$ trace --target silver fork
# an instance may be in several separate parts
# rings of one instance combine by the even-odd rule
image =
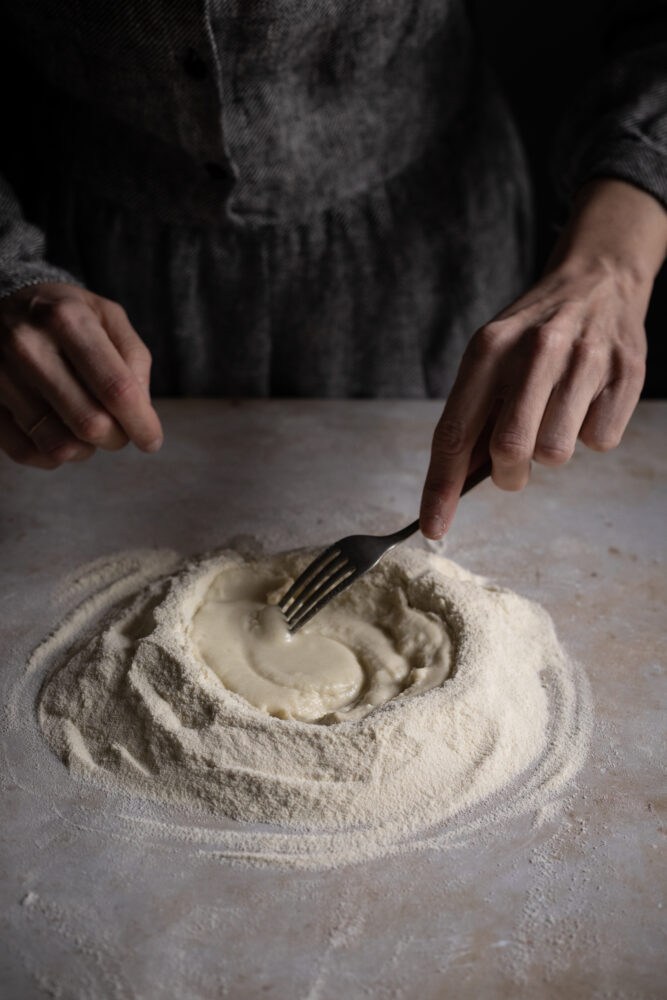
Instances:
[[[348,536],[338,540],[310,563],[277,604],[285,616],[290,633],[295,633],[327,604],[378,563],[386,553],[418,530],[419,519],[402,529],[387,536],[358,535]],[[468,476],[460,494],[465,494],[491,473],[491,463],[490,459]]]

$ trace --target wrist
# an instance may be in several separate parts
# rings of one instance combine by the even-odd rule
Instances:
[[[626,182],[612,179],[602,179],[589,182],[582,187],[575,200],[570,217],[559,237],[548,262],[546,270],[577,273],[594,271],[608,274],[632,289],[650,289],[667,253],[667,213],[661,204],[650,195]]]

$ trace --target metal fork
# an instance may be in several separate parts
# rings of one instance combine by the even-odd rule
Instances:
[[[384,554],[418,530],[419,519],[402,529],[387,536],[357,535],[347,536],[334,543],[308,565],[277,604],[285,616],[290,633],[295,633],[327,604],[378,563]],[[465,494],[491,473],[491,463],[490,459],[468,476],[460,494]]]

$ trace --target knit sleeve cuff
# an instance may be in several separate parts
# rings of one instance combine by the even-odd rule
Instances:
[[[606,143],[599,142],[581,152],[570,165],[570,169],[561,174],[558,180],[561,195],[565,201],[570,202],[580,187],[589,180],[605,178],[615,178],[632,184],[655,198],[667,209],[667,156],[664,150],[654,148],[643,139],[626,136],[611,136]]]
[[[0,300],[26,287],[45,282],[61,282],[83,287],[83,283],[66,270],[50,264],[44,260],[26,261],[19,260],[4,266],[0,272]]]

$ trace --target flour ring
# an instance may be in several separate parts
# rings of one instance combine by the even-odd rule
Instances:
[[[555,799],[577,770],[585,751],[585,680],[560,647],[547,613],[513,593],[492,587],[448,561],[405,548],[389,555],[376,571],[391,585],[400,579],[411,601],[446,620],[453,638],[453,671],[440,686],[411,696],[400,695],[361,718],[321,725],[267,716],[224,687],[193,651],[188,627],[207,587],[225,561],[244,562],[238,553],[224,552],[185,564],[179,571],[153,581],[126,605],[112,608],[98,631],[60,659],[41,691],[37,714],[49,744],[75,774],[150,800],[167,802],[261,828],[225,834],[228,847],[235,836],[239,847],[230,854],[262,857],[280,841],[280,853],[315,857],[326,843],[384,852],[399,844],[464,828],[464,817],[509,814],[502,795],[512,788],[512,811],[539,810]],[[293,578],[312,553],[296,552],[266,558],[287,565]]]

